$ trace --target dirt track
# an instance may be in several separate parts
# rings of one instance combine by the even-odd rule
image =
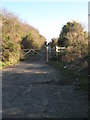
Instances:
[[[17,64],[16,66],[8,68],[4,70],[3,71],[3,118],[49,118],[87,118],[88,116],[88,99],[87,95],[83,94],[83,92],[77,89],[76,88],[73,83],[71,84],[60,84],[60,81],[62,81],[62,77],[59,72],[50,66],[43,60],[39,59],[42,57],[36,57],[35,59],[33,58],[32,60],[28,59],[28,60]],[[59,85],[58,83],[59,80]]]

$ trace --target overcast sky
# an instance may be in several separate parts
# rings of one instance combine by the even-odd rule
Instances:
[[[88,25],[88,4],[87,0],[83,2],[24,2],[26,1],[22,2],[2,2],[1,7],[6,9],[14,13],[21,18],[22,18],[22,20],[28,23],[38,29],[40,33],[41,34],[46,37],[47,41],[49,41],[53,38],[55,37],[55,38],[59,36],[61,28],[62,28],[64,24],[65,24],[69,21],[71,21],[76,20],[76,21],[81,23],[87,31]]]

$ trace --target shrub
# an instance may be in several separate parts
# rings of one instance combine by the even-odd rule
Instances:
[[[21,49],[22,45],[21,43],[23,43],[23,46],[26,48],[41,48],[43,45],[45,41],[45,38],[39,34],[38,30],[37,30],[30,25],[26,24],[19,20],[19,19],[15,14],[8,12],[4,9],[0,15],[2,18],[2,25],[1,23],[2,27],[2,50],[3,52],[2,57],[3,67],[4,65],[8,66],[5,64],[11,65],[9,64],[14,64],[19,61],[19,60],[23,58],[23,54]]]
[[[59,37],[58,42],[59,46],[65,46],[66,48],[66,53],[64,57],[63,55],[63,60],[68,61],[68,62],[77,60],[77,58],[81,58],[88,55],[88,33],[85,31],[84,30],[81,24],[74,21],[73,22],[69,22],[65,25],[64,26],[62,29],[61,33]]]

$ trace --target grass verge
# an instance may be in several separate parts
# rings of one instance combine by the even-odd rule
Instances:
[[[64,80],[67,81],[75,82],[77,86],[78,86],[82,89],[83,89],[88,92],[88,74],[87,70],[77,71],[79,70],[73,69],[72,69],[68,66],[71,66],[64,62],[53,61],[49,61],[48,63],[59,71],[60,71],[60,72],[62,75]]]

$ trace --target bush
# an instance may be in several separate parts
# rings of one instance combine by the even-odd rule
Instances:
[[[24,49],[38,49],[38,50],[42,48],[45,42],[45,38],[42,36],[38,34],[40,33],[35,32],[33,33],[32,32],[28,33],[25,37],[24,36],[21,42],[21,46],[22,45]]]
[[[65,25],[64,26],[62,29],[61,33],[59,37],[58,42],[59,46],[65,46],[66,48],[66,53],[64,57],[63,55],[63,60],[69,62],[74,61],[80,58],[84,58],[83,57],[88,55],[88,33],[85,31],[84,30],[81,24],[74,21],[73,22],[69,22]]]
[[[7,10],[2,10],[1,16],[2,18],[2,25],[1,23],[2,27],[2,52],[3,50],[2,60],[1,60],[4,67],[5,65],[8,66],[5,64],[11,65],[9,64],[14,64],[20,60],[23,59],[23,54],[21,49],[22,45],[21,43],[23,43],[23,46],[26,48],[36,48],[40,49],[43,45],[45,41],[45,38],[39,34],[38,30],[37,30],[31,26],[22,22],[23,21],[20,21],[18,17],[14,14],[6,11]]]

